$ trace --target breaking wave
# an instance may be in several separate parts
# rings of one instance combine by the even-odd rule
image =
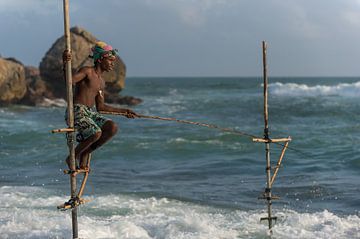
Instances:
[[[265,238],[268,234],[267,225],[259,222],[259,218],[264,216],[266,212],[259,210],[246,211],[238,209],[224,209],[166,198],[162,198],[114,195],[110,194],[91,198],[90,202],[79,208],[79,238],[117,238],[146,239],[208,239]],[[71,219],[70,212],[60,212],[55,209],[56,205],[66,200],[66,197],[55,196],[47,189],[36,187],[18,187],[2,186],[0,190],[0,199],[2,203],[0,210],[0,228],[1,238],[71,238]],[[340,216],[326,210],[314,213],[300,213],[293,210],[284,209],[275,213],[279,219],[273,230],[274,238],[358,238],[360,234],[360,218],[356,215]]]
[[[55,99],[52,99],[44,98],[42,102],[41,102],[36,106],[47,107],[66,107],[67,103],[64,99],[59,98]]]
[[[348,97],[360,97],[360,81],[353,83],[340,83],[336,85],[317,85],[311,86],[306,84],[288,83],[282,83],[278,82],[269,84],[269,89],[272,94],[283,96],[305,96],[309,97],[324,96],[330,96],[332,95]]]

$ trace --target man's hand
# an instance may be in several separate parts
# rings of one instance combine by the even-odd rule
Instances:
[[[128,118],[138,118],[139,116],[133,111],[129,109],[126,109],[125,112],[125,116]]]
[[[66,49],[66,51],[65,49],[62,56],[63,60],[64,65],[66,61],[67,62],[70,61],[72,57],[71,52],[71,51]]]

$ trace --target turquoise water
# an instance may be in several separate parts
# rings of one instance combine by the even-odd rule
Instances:
[[[110,116],[120,126],[120,131],[112,141],[93,154],[92,171],[85,195],[92,201],[81,207],[79,213],[79,233],[81,238],[262,238],[268,236],[266,224],[258,222],[265,214],[265,202],[257,199],[265,189],[265,158],[264,145],[253,143],[250,138],[203,127],[149,119],[128,119],[118,116]],[[282,198],[274,202],[274,214],[280,218],[274,228],[274,238],[360,238],[359,195],[360,166],[359,147],[360,78],[270,78],[269,93],[269,114],[270,136],[274,138],[291,136],[293,140],[289,146],[296,150],[287,150],[282,167],[274,184],[273,193]],[[71,220],[69,212],[58,212],[55,207],[69,198],[69,178],[62,173],[67,149],[64,135],[50,133],[50,129],[66,127],[63,118],[65,107],[43,108],[13,106],[0,109],[0,192],[0,233],[2,238],[69,238],[71,234]],[[215,124],[221,127],[228,127],[261,137],[263,133],[263,115],[262,80],[258,78],[128,78],[125,94],[142,98],[144,103],[133,108],[137,113]],[[271,145],[271,159],[275,164],[282,148],[277,145]]]

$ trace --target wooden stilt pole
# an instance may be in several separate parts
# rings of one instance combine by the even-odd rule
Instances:
[[[264,91],[264,138],[269,140],[268,112],[268,86],[267,69],[266,48],[267,46],[265,41],[262,42],[263,56],[263,69]],[[268,204],[268,218],[269,228],[270,230],[272,226],[271,213],[271,186],[270,182],[271,178],[271,173],[270,152],[270,143],[266,141],[265,145],[266,159],[266,171],[267,187],[265,191],[266,197]]]
[[[266,174],[267,186],[265,190],[265,195],[267,202],[267,203],[268,219],[267,217],[269,229],[271,230],[273,217],[272,216],[272,205],[271,184],[271,171],[270,150],[270,142],[268,141],[266,142],[265,142],[266,164]],[[268,114],[268,86],[267,65],[267,45],[265,41],[262,42],[263,56],[263,69],[264,91],[264,139],[267,140],[269,139],[269,135]]]
[[[268,104],[268,85],[267,62],[267,45],[265,41],[262,42],[263,58],[263,78],[264,92],[263,90],[264,98],[264,138],[253,138],[253,142],[265,143],[266,167],[266,186],[265,191],[259,199],[265,199],[267,202],[267,216],[260,219],[268,221],[268,228],[272,234],[273,221],[276,221],[277,217],[272,216],[272,200],[280,198],[272,195],[272,186],[274,182],[283,159],[286,149],[289,148],[288,145],[291,140],[291,137],[283,138],[273,139],[269,137],[269,127]],[[271,143],[275,143],[281,145],[280,142],[285,142],[274,172],[272,176],[271,174],[270,146]]]
[[[72,77],[72,72],[71,61],[67,61],[65,67],[66,80],[67,94],[67,104],[68,124],[69,128],[73,130],[74,126],[73,100]],[[65,44],[66,50],[71,51],[70,34],[69,6],[69,0],[63,0],[64,22],[64,28]],[[70,167],[72,171],[76,171],[75,156],[75,149],[74,142],[75,136],[73,131],[71,132],[67,132],[67,142],[69,150],[70,162]],[[72,208],[72,227],[73,239],[78,238],[78,230],[77,211],[77,207]],[[70,174],[71,199],[76,197],[76,177],[74,174]]]

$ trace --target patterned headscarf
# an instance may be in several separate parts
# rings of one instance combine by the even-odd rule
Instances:
[[[98,41],[100,42],[96,42],[95,46],[91,48],[91,50],[93,54],[89,56],[89,57],[93,58],[94,62],[94,64],[96,63],[103,58],[108,57],[116,57],[116,55],[117,49],[113,49],[113,47],[112,46],[107,44],[104,42]]]

